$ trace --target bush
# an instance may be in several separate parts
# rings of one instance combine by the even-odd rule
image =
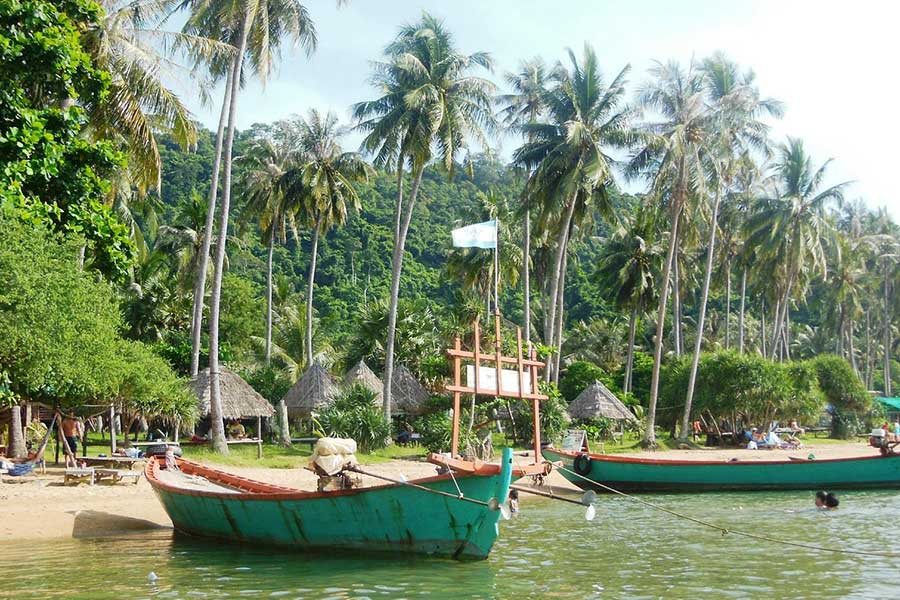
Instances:
[[[565,400],[570,403],[587,387],[598,380],[615,393],[619,392],[619,386],[615,384],[611,376],[598,366],[586,361],[576,361],[569,365],[560,379],[559,390]]]
[[[833,407],[832,437],[846,439],[856,434],[862,427],[862,418],[872,411],[872,400],[860,379],[846,360],[836,355],[827,354],[819,356],[809,362],[817,377],[819,387],[822,391],[826,400]]]
[[[567,405],[555,384],[542,382],[539,387],[541,392],[548,395],[549,399],[540,402],[540,414],[541,440],[545,442],[555,442],[560,440],[570,421],[567,411]],[[534,436],[532,414],[532,405],[530,401],[526,402],[512,400],[512,406],[516,424],[516,430],[520,439],[532,442]]]
[[[355,439],[361,452],[368,452],[386,447],[391,434],[391,427],[380,408],[375,403],[377,395],[366,387],[358,384],[350,388],[319,415],[318,422],[323,432],[328,436]]]

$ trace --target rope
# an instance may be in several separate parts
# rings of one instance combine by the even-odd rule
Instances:
[[[450,493],[432,489],[424,486],[409,482],[395,479],[365,471],[356,466],[347,469],[364,475],[396,484],[411,487],[423,491],[451,498],[457,500],[471,503],[486,507],[491,508],[491,504],[480,500],[464,497],[461,492],[459,496]]]
[[[731,534],[761,541],[772,542],[788,546],[840,554],[846,554],[892,558],[900,557],[900,553],[892,552],[883,552],[841,549],[777,539],[758,534],[730,529],[673,510],[626,493],[586,477],[562,466],[556,466],[562,471],[569,473],[594,485],[612,493],[679,518],[719,531],[723,535]]]

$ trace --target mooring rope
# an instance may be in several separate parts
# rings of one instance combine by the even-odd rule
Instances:
[[[679,518],[719,531],[724,535],[731,534],[761,541],[771,542],[793,547],[842,554],[848,554],[889,558],[895,558],[900,557],[900,553],[842,549],[777,539],[766,536],[728,528],[684,514],[626,493],[599,482],[595,481],[562,466],[557,465],[557,468],[573,475],[593,485],[620,496]]]
[[[362,470],[358,466],[348,467],[348,470],[374,478],[379,479],[400,485],[406,486],[426,492],[435,494],[461,501],[468,502],[493,509],[491,503],[475,499],[465,497],[462,493],[458,495],[434,489],[407,481],[399,480],[369,472]]]

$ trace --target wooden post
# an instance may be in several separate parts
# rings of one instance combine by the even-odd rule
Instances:
[[[454,458],[458,456],[459,428],[459,419],[461,394],[458,390],[453,393],[453,408],[452,431],[451,454]],[[460,376],[461,361],[458,356],[453,356],[454,370],[454,383],[457,387],[461,385],[461,374]],[[454,347],[457,351],[461,350],[461,344],[459,336],[455,337]]]
[[[495,366],[496,374],[496,396],[499,397],[503,395],[502,386],[502,359],[501,336],[501,317],[498,309],[495,315],[495,358],[496,362]]]
[[[539,464],[541,460],[540,413],[539,401],[536,397],[538,393],[537,383],[538,377],[536,366],[532,365],[530,367],[532,383],[532,388],[531,392],[533,396],[532,400],[533,416],[534,444],[535,455],[534,460],[535,464]],[[534,351],[529,341],[529,358],[533,360],[535,358]]]
[[[257,438],[259,441],[258,454],[258,458],[261,459],[262,457],[262,441],[263,437],[261,416],[259,414],[257,417]]]
[[[111,454],[115,454],[116,450],[116,441],[115,410],[114,405],[110,405],[110,416],[109,420],[110,436],[110,444]]]
[[[523,399],[524,389],[524,371],[522,355],[522,335],[521,328],[517,327],[516,331],[517,337],[517,359],[518,381],[518,397]]]
[[[480,330],[477,320],[474,325],[474,363],[475,395],[480,394],[480,363],[481,359],[480,348]]]

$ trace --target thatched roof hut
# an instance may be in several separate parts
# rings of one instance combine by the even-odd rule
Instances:
[[[355,384],[362,385],[376,394],[376,402],[380,405],[383,401],[383,382],[366,364],[362,359],[357,364],[350,369],[345,375],[342,381],[342,385],[346,390]]]
[[[256,417],[270,417],[274,415],[274,409],[270,403],[237,374],[225,368],[220,368],[220,374],[219,378],[223,419],[236,419]],[[210,408],[210,370],[207,368],[199,373],[197,377],[190,382],[189,387],[198,398],[200,415],[205,416],[209,414]]]
[[[392,375],[392,393],[394,404],[398,411],[411,415],[419,415],[425,413],[430,395],[408,368],[403,365],[396,365]]]
[[[636,417],[608,388],[597,380],[581,392],[571,403],[568,408],[568,412],[573,419],[589,419],[597,417],[603,417],[616,420],[637,421]]]
[[[313,363],[286,394],[283,399],[286,404],[289,416],[293,418],[299,417],[304,418],[309,416],[313,412],[331,403],[338,394],[339,390],[334,378],[328,373],[326,369],[317,363]]]

